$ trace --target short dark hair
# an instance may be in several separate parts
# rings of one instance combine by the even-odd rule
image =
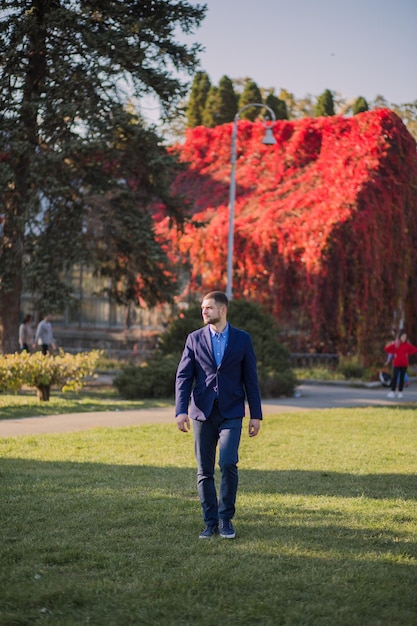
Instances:
[[[225,293],[220,291],[211,291],[204,296],[203,299],[214,299],[215,303],[220,305],[224,305],[228,308],[229,303],[228,299]]]

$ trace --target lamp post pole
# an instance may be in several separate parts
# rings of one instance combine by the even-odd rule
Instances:
[[[236,160],[238,123],[241,113],[248,108],[253,107],[259,107],[266,108],[270,114],[271,118],[271,123],[275,122],[276,118],[273,110],[267,105],[259,103],[249,103],[240,109],[235,115],[232,133],[231,156],[231,171],[230,184],[229,207],[229,225],[228,238],[227,261],[227,281],[226,294],[229,300],[232,299],[233,293],[232,287],[233,277],[233,259],[234,237],[234,217],[235,207],[236,185]],[[274,145],[276,141],[272,133],[272,128],[265,123],[265,135],[262,143],[268,145]]]

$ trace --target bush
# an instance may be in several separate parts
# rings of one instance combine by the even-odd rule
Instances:
[[[74,355],[60,351],[58,355],[44,355],[40,352],[29,354],[28,352],[3,355],[0,358],[0,390],[5,391],[12,391],[16,393],[24,385],[36,388],[40,399],[48,401],[51,386],[55,385],[60,387],[63,392],[82,388],[84,378],[93,374],[100,352],[94,351]]]
[[[365,377],[366,370],[363,364],[355,357],[345,358],[347,357],[342,357],[340,362],[337,367],[337,371],[341,373],[346,380],[353,379],[361,379]]]
[[[259,383],[262,396],[266,398],[276,398],[282,396],[286,396],[290,397],[294,395],[294,391],[296,382],[293,372],[290,371],[286,372],[273,372],[267,373],[263,376],[259,375]]]
[[[162,398],[169,398],[174,396],[175,386],[175,376],[178,363],[178,358],[172,355],[164,355],[158,352],[147,362],[140,366],[130,364],[122,367],[120,372],[116,376],[113,383],[120,395],[127,399]]]
[[[176,318],[171,321],[166,331],[159,336],[158,345],[158,349],[162,354],[166,355],[170,354],[181,355],[184,348],[186,338],[189,333],[197,329],[203,325],[201,314],[201,307],[196,304],[191,306],[186,310],[180,312]]]
[[[120,394],[129,399],[138,398],[171,397],[174,393],[176,369],[182,353],[187,335],[194,330],[202,326],[200,305],[194,305],[185,311],[182,311],[161,336],[155,356],[142,366],[129,365],[123,368],[114,383]],[[246,331],[251,334],[258,363],[258,371],[261,394],[265,397],[285,395],[292,396],[296,385],[296,377],[290,365],[290,353],[279,341],[279,329],[273,317],[265,313],[258,304],[239,300],[232,300],[229,307],[228,318],[231,324]]]
[[[26,353],[21,354],[7,354],[0,356],[0,391],[17,393],[22,387],[25,375],[26,367],[26,357],[30,356]]]

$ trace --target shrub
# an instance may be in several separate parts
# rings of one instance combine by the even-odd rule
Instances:
[[[128,399],[161,398],[166,398],[173,397],[175,385],[175,376],[178,363],[178,357],[171,355],[164,355],[157,351],[154,356],[146,363],[140,366],[130,364],[122,367],[120,372],[116,376],[113,383],[121,395]]]
[[[24,379],[26,367],[26,361],[29,356],[26,352],[22,354],[7,354],[0,356],[0,391],[17,393],[22,387]]]
[[[194,303],[186,310],[180,312],[176,318],[171,321],[165,332],[160,335],[158,342],[158,349],[161,353],[166,355],[171,354],[181,355],[184,348],[186,338],[189,333],[197,329],[203,325],[200,305]]]
[[[4,391],[12,391],[16,392],[24,385],[36,388],[40,399],[45,401],[49,400],[50,388],[55,385],[60,387],[63,392],[71,390],[78,390],[82,387],[84,378],[93,374],[97,362],[100,355],[100,351],[93,351],[74,355],[61,351],[56,355],[44,355],[40,352],[30,354],[25,352],[20,354],[4,355],[0,357],[0,389]]]
[[[364,378],[365,374],[365,368],[363,364],[356,357],[344,358],[342,357],[340,362],[337,367],[337,371],[341,373],[346,379],[360,379]]]
[[[294,395],[294,391],[296,382],[293,372],[289,371],[284,372],[262,372],[259,376],[259,383],[262,396],[266,398],[276,398],[282,396],[286,396],[290,397]]]

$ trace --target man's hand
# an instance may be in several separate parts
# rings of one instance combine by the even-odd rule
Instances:
[[[261,422],[261,420],[257,419],[250,419],[249,422],[249,428],[248,432],[250,438],[255,436],[259,433]]]
[[[188,432],[190,429],[190,422],[189,418],[187,414],[180,414],[175,418],[177,425],[178,429],[183,432]]]

